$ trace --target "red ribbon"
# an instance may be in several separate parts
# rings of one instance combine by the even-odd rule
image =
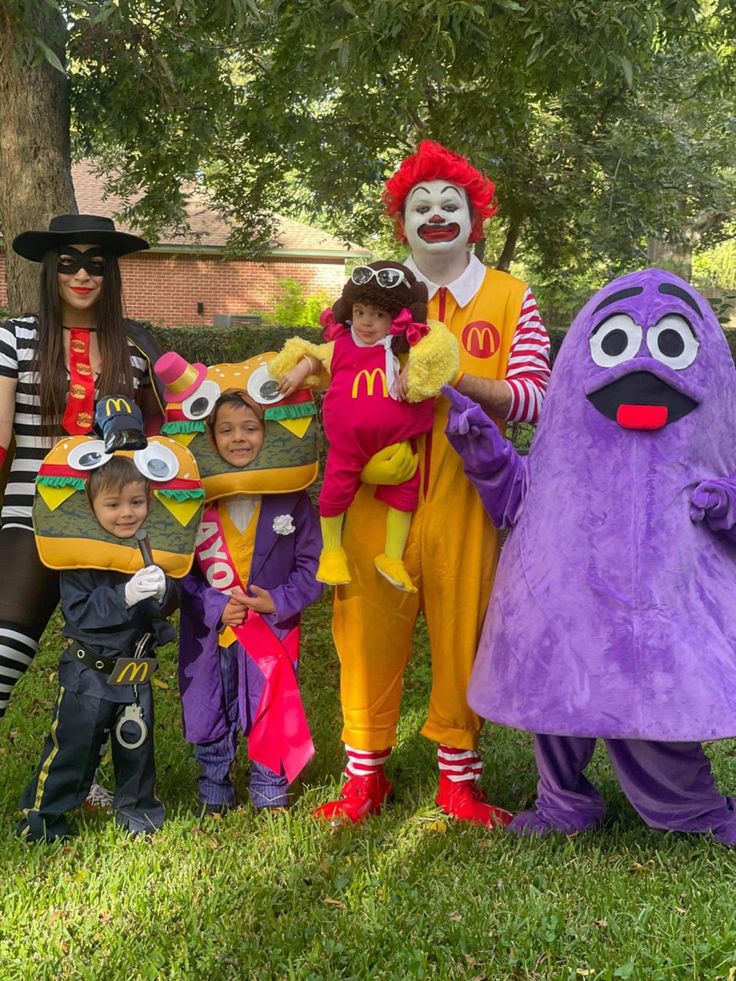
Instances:
[[[414,346],[425,336],[429,333],[429,326],[425,323],[418,323],[413,321],[411,313],[409,309],[404,307],[394,319],[391,326],[391,331],[392,335],[396,335],[405,334],[409,346]]]
[[[276,636],[261,615],[250,609],[246,621],[240,626],[231,628],[248,656],[253,659],[265,677],[265,685],[254,718],[248,742],[249,757],[276,773],[284,772],[290,784],[295,779],[314,754],[314,747],[297,682],[295,668],[298,656],[300,631],[298,627],[291,630],[282,641]],[[241,720],[247,719],[244,686],[239,693]]]

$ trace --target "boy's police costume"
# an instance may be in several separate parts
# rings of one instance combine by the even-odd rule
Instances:
[[[134,576],[111,568],[63,570],[60,580],[64,633],[69,643],[59,663],[59,692],[51,727],[37,771],[19,803],[24,813],[18,829],[23,837],[50,841],[70,833],[64,813],[83,802],[92,782],[103,745],[109,732],[116,785],[113,803],[117,823],[133,833],[151,833],[162,826],[166,809],[156,796],[153,736],[154,715],[150,681],[156,661],[148,657],[155,647],[175,639],[175,632],[165,619],[177,606],[176,588],[169,577],[156,595],[144,581],[148,570],[142,569]],[[96,411],[96,427],[107,453],[142,449],[146,445],[139,408],[125,399],[102,399]]]

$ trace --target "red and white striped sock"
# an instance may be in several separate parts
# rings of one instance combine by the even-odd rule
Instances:
[[[438,748],[438,764],[440,773],[446,776],[453,782],[477,781],[481,777],[483,766],[481,759],[476,751],[459,749],[440,744]]]
[[[390,755],[392,749],[377,751],[359,750],[345,744],[345,749],[348,759],[345,772],[347,776],[368,776],[382,768]]]

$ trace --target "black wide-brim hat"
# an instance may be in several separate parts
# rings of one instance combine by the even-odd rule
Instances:
[[[12,243],[13,250],[21,256],[35,262],[41,262],[47,252],[65,245],[84,244],[95,244],[103,248],[106,253],[119,257],[137,251],[148,249],[150,244],[141,237],[116,230],[113,220],[103,216],[76,214],[58,215],[50,220],[48,231],[26,231],[17,236]]]

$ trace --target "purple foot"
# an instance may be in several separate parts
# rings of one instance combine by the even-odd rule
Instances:
[[[520,836],[536,835],[545,836],[555,833],[568,835],[577,834],[592,828],[600,822],[600,818],[586,818],[580,815],[571,816],[566,819],[557,821],[537,811],[527,811],[518,813],[508,827],[509,831]]]

